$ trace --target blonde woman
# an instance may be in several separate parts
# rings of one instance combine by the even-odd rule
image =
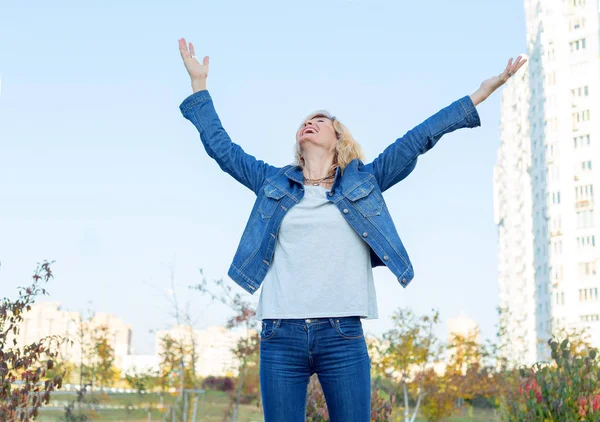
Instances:
[[[372,266],[386,265],[397,278],[401,286],[406,287],[413,277],[413,268],[388,211],[382,193],[409,175],[415,166],[418,156],[431,149],[442,136],[459,128],[480,126],[480,121],[476,106],[504,83],[526,62],[519,57],[513,64],[512,58],[502,73],[484,81],[474,94],[462,97],[426,120],[390,145],[372,162],[366,163],[360,146],[341,122],[326,112],[313,113],[303,120],[296,133],[296,163],[282,167],[272,166],[244,152],[240,146],[232,142],[221,124],[206,86],[210,58],[197,61],[192,43],[179,39],[181,58],[191,78],[193,93],[179,106],[183,115],[195,125],[207,152],[223,170],[258,195],[227,275],[251,295],[262,285],[256,318],[262,322],[260,353],[260,380],[265,422],[299,422],[305,420],[307,387],[311,374],[317,374],[324,393],[331,422],[368,422],[370,418],[370,361],[360,318],[378,318]]]

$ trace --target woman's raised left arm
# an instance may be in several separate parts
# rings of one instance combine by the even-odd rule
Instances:
[[[510,78],[526,61],[519,56],[516,61],[510,59],[505,69],[501,74],[485,80],[475,92],[469,96],[462,97],[430,117],[390,145],[372,162],[365,166],[365,171],[373,173],[382,192],[407,177],[415,167],[418,156],[430,150],[443,135],[464,127],[470,128],[480,126],[480,119],[475,106],[483,101]]]

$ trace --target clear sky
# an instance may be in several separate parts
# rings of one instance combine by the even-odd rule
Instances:
[[[350,128],[370,160],[409,129],[453,101],[476,90],[481,81],[503,70],[508,59],[525,51],[523,4],[518,0],[396,1],[387,0],[219,1],[35,2],[3,2],[0,15],[0,252],[0,296],[15,296],[15,287],[27,283],[37,261],[56,260],[48,300],[58,301],[68,310],[92,309],[116,314],[133,326],[136,353],[153,352],[153,330],[168,327],[173,321],[164,295],[169,287],[169,267],[173,261],[179,294],[187,301],[199,327],[224,324],[230,312],[186,287],[200,281],[199,267],[211,278],[223,278],[256,304],[259,294],[249,295],[225,276],[254,201],[254,194],[228,176],[206,155],[195,128],[181,116],[178,106],[192,91],[176,43],[180,36],[194,42],[197,55],[212,57],[208,86],[226,131],[249,153],[279,167],[292,162],[295,130],[305,115],[316,109],[328,109]],[[493,335],[497,303],[497,236],[493,218],[492,172],[499,140],[500,91],[478,107],[483,127],[460,130],[444,137],[433,150],[422,157],[411,176],[385,193],[386,202],[415,267],[415,280],[404,290],[386,267],[375,270],[380,320],[364,321],[365,331],[378,334],[389,328],[393,309],[407,305],[419,313],[438,308],[444,321],[438,332],[445,337],[445,320],[462,312],[479,322],[485,336]]]

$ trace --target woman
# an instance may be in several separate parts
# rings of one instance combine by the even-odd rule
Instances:
[[[223,170],[256,193],[257,198],[228,273],[235,282],[252,294],[263,284],[256,316],[262,321],[260,352],[260,380],[265,422],[292,422],[305,420],[307,386],[312,373],[318,374],[332,422],[370,421],[370,361],[360,318],[378,318],[372,267],[386,264],[404,288],[413,279],[413,270],[408,256],[397,233],[382,195],[384,191],[403,179],[414,169],[418,156],[433,147],[442,135],[463,127],[475,127],[481,124],[475,106],[508,80],[526,61],[519,56],[513,64],[512,58],[502,73],[483,82],[474,94],[461,98],[432,116],[387,147],[373,162],[365,164],[361,147],[342,123],[325,112],[313,113],[304,120],[296,133],[296,163],[282,167],[271,166],[244,152],[240,146],[232,142],[221,125],[206,87],[210,59],[205,56],[201,65],[196,59],[193,45],[179,39],[180,53],[191,79],[193,93],[179,106],[183,115],[195,125],[207,152]]]

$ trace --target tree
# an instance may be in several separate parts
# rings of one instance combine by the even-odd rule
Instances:
[[[163,366],[159,375],[163,392],[167,380],[170,387],[174,379],[175,374],[178,378],[177,398],[171,408],[171,412],[179,414],[178,418],[185,421],[188,417],[188,404],[186,390],[191,388],[197,392],[198,388],[198,378],[196,374],[197,346],[193,328],[194,324],[191,317],[188,302],[185,308],[181,306],[176,292],[174,264],[170,264],[170,289],[166,297],[171,306],[172,316],[175,320],[177,330],[179,331],[177,335],[168,335],[160,339],[162,345],[169,348],[169,352],[163,356]],[[196,393],[194,400],[192,419],[196,416],[198,402]],[[168,374],[164,372],[165,365],[170,366]],[[176,363],[171,360],[174,356],[178,359]]]
[[[484,347],[477,342],[479,331],[475,329],[465,335],[452,333],[449,343],[445,346],[446,356],[446,362],[443,374],[439,375],[431,368],[421,374],[424,390],[430,392],[424,396],[422,406],[422,415],[430,422],[441,421],[453,415],[461,408],[463,403],[472,401],[476,396],[484,395],[487,390],[488,372],[482,365],[483,357],[485,353]]]
[[[435,422],[444,420],[453,415],[456,411],[456,403],[458,396],[455,385],[452,384],[454,380],[449,377],[442,375],[438,375],[431,367],[419,375],[418,379],[422,386],[423,391],[429,392],[423,396],[421,408],[421,415],[429,422]]]
[[[152,370],[148,369],[142,371],[138,370],[134,366],[133,370],[125,374],[125,380],[130,387],[136,391],[140,403],[142,402],[141,398],[143,394],[152,389],[155,380],[156,372]],[[148,418],[150,421],[151,417],[152,404],[148,403],[146,410],[147,410],[148,414]]]
[[[52,378],[48,377],[48,372],[54,369],[54,360],[61,344],[69,340],[56,336],[49,336],[28,345],[18,345],[16,338],[20,331],[24,313],[30,310],[36,296],[48,294],[42,285],[48,282],[53,276],[49,261],[38,265],[33,277],[33,282],[27,287],[19,287],[18,292],[18,298],[13,301],[4,297],[0,302],[0,420],[28,420],[36,417],[41,406],[49,403],[51,393],[62,386],[63,374],[53,374]],[[12,346],[9,345],[10,339],[12,335]],[[20,385],[15,384],[19,379]]]
[[[77,324],[77,336],[79,348],[79,362],[78,367],[79,385],[76,391],[75,400],[70,400],[64,408],[65,412],[64,417],[64,421],[87,421],[92,413],[91,409],[83,410],[88,389],[92,385],[89,380],[92,376],[92,369],[86,360],[88,354],[90,333],[89,335],[89,318],[86,322],[79,313],[78,319],[73,321]],[[87,403],[89,408],[94,403]]]
[[[140,395],[152,389],[155,380],[156,372],[151,370],[140,371],[133,367],[133,370],[125,375],[125,379],[127,384]]]
[[[424,388],[425,373],[439,357],[441,353],[441,348],[438,341],[433,332],[434,326],[439,323],[439,313],[433,310],[431,315],[426,315],[418,317],[410,310],[401,308],[394,313],[392,317],[394,327],[383,335],[383,341],[374,347],[377,351],[377,356],[374,363],[377,373],[399,382],[402,389],[404,400],[404,422],[414,422],[418,413],[420,404],[426,392]],[[416,400],[412,415],[410,415],[409,386],[411,387]]]
[[[119,370],[114,366],[115,356],[115,352],[113,347],[109,338],[109,329],[105,324],[95,328],[91,334],[90,365],[93,369],[92,372],[93,376],[92,381],[98,381],[101,388],[110,385],[119,378]]]
[[[169,390],[172,386],[181,387],[180,382],[182,378],[184,382],[183,388],[193,388],[193,378],[192,374],[193,370],[193,363],[190,359],[186,359],[188,349],[185,344],[182,344],[182,340],[175,338],[171,334],[166,334],[159,339],[159,376],[161,389],[165,392]],[[181,375],[182,363],[184,372],[183,376]]]
[[[244,384],[249,382],[247,376],[252,375],[251,384],[256,386],[252,394],[258,399],[260,396],[258,376],[259,355],[260,341],[258,333],[251,333],[251,327],[255,313],[249,302],[244,301],[239,293],[233,294],[231,286],[225,284],[222,278],[214,282],[220,290],[219,294],[214,293],[208,286],[208,282],[201,269],[200,271],[202,277],[201,282],[202,283],[189,287],[209,296],[214,301],[218,301],[227,306],[234,312],[234,316],[228,320],[226,325],[228,329],[242,327],[245,331],[245,337],[241,338],[233,351],[239,362],[238,374],[236,393],[232,398],[232,420],[236,422],[238,417],[239,407],[244,389]]]

